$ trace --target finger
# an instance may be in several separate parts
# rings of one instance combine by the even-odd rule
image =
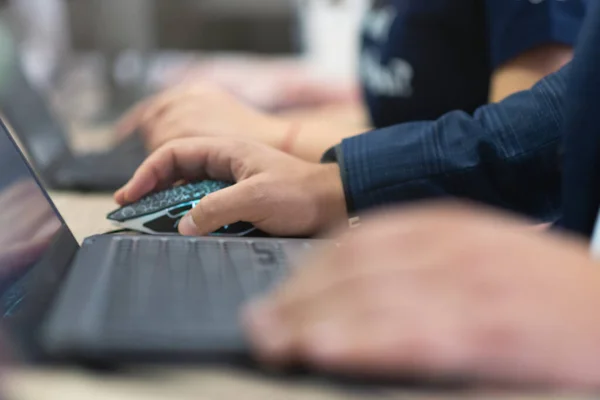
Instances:
[[[133,132],[138,128],[140,119],[143,114],[150,104],[154,101],[154,97],[149,99],[142,101],[135,105],[123,115],[117,123],[115,127],[115,131],[118,137],[122,138],[127,135],[131,134]]]
[[[156,149],[170,141],[175,139],[194,136],[199,137],[201,132],[200,125],[203,121],[199,120],[199,109],[193,104],[189,104],[185,106],[173,108],[167,111],[155,121],[154,125],[145,133],[147,146],[151,149]],[[196,129],[189,129],[193,127]]]
[[[328,370],[354,373],[397,374],[403,371],[440,372],[463,366],[469,356],[468,347],[459,340],[462,323],[462,297],[449,295],[446,291],[438,292],[436,287],[428,284],[421,285],[422,279],[404,281],[398,277],[396,284],[386,287],[387,281],[382,281],[382,287],[373,286],[371,290],[359,291],[348,286],[332,292],[332,296],[313,305],[301,318],[295,317],[293,321],[283,312],[272,314],[270,319],[255,319],[251,313],[245,315],[244,324],[252,345],[262,361],[276,365],[284,365],[293,361],[300,361]]]
[[[244,308],[240,316],[241,324],[244,328],[245,334],[255,355],[262,363],[274,366],[281,366],[293,361],[294,357],[293,350],[293,338],[292,334],[285,325],[273,304],[267,301],[254,302]]]
[[[190,103],[197,102],[197,95],[193,93],[188,92],[186,88],[178,88],[164,93],[156,98],[144,111],[140,117],[139,125],[147,129],[152,129],[152,125],[160,118],[171,109],[176,109],[178,104],[184,105]]]
[[[297,348],[292,351],[302,361],[326,370],[394,378],[406,373],[423,378],[445,377],[451,379],[467,372],[475,355],[473,346],[465,331],[468,326],[466,315],[469,306],[463,296],[436,292],[432,286],[422,286],[402,285],[402,294],[396,293],[394,299],[385,303],[355,302],[343,312],[335,311],[324,318],[307,321],[300,332],[301,336],[296,339]]]
[[[117,132],[122,135],[130,133],[139,128],[148,125],[149,121],[159,116],[162,111],[182,96],[182,90],[178,89],[172,89],[159,94],[134,106],[133,109],[126,114],[117,125]]]
[[[153,129],[160,132],[160,128],[164,125],[168,126],[176,122],[181,122],[194,125],[202,122],[202,110],[197,103],[197,96],[190,95],[186,95],[182,97],[181,105],[179,103],[177,107],[170,108],[163,113],[155,122]]]
[[[241,315],[242,323],[253,346],[263,362],[273,365],[280,365],[290,361],[293,357],[291,350],[293,339],[289,327],[292,323],[293,317],[283,315],[288,300],[284,293],[291,289],[303,294],[307,292],[306,288],[319,279],[320,272],[330,264],[331,253],[336,251],[327,246],[324,250],[319,252],[312,256],[312,261],[307,263],[307,267],[296,269],[283,285],[266,297],[255,299],[244,307]]]
[[[367,376],[376,376],[382,378],[394,378],[407,373],[422,377],[459,367],[445,362],[437,351],[445,347],[429,340],[430,333],[421,324],[421,319],[416,316],[416,307],[406,310],[399,310],[397,306],[389,309],[376,312],[370,310],[338,315],[330,315],[330,319],[312,324],[305,328],[305,335],[301,340],[301,345],[293,350],[297,360],[321,370],[345,374]],[[448,337],[442,337],[439,341],[445,341]]]
[[[176,121],[168,124],[161,123],[161,126],[157,126],[153,129],[151,131],[147,131],[145,135],[144,135],[146,147],[150,150],[153,151],[167,144],[171,141],[178,139],[185,138],[186,135],[181,134],[182,129],[182,125],[181,121]]]
[[[378,302],[368,298],[366,294],[358,296],[345,288],[339,290],[332,290],[329,297],[305,306],[302,313],[291,315],[266,303],[259,303],[246,309],[243,315],[243,325],[253,348],[262,362],[278,366],[286,365],[294,361],[310,361],[316,365],[349,361],[348,357],[352,356],[351,346],[356,341],[352,334],[356,332],[347,331],[344,325],[354,325],[355,318],[361,318],[360,324],[367,324],[373,329],[370,322],[374,314],[394,311],[396,316],[409,326],[414,327],[412,321],[400,314],[403,310],[378,309],[372,306]],[[397,308],[398,304],[388,303]],[[401,333],[395,332],[395,336]]]
[[[115,200],[122,205],[137,201],[142,197],[154,191],[164,189],[169,187],[179,180],[194,181],[210,178],[219,180],[234,181],[231,163],[235,160],[241,159],[240,145],[239,141],[213,139],[195,138],[175,140],[162,147],[148,157],[137,170],[131,180],[122,188],[115,193]]]
[[[272,364],[282,364],[287,362],[292,358],[294,350],[302,346],[308,329],[313,325],[317,325],[333,317],[355,312],[360,307],[364,308],[379,304],[386,304],[395,300],[389,294],[397,294],[394,290],[385,291],[386,287],[393,281],[389,278],[375,277],[355,277],[351,279],[331,280],[329,287],[319,292],[314,293],[314,297],[298,303],[290,304],[286,307],[272,299],[263,299],[253,303],[246,307],[243,314],[243,323],[247,330],[254,345],[262,355],[263,360]]]
[[[443,285],[448,279],[448,273],[443,269],[434,267],[440,265],[440,255],[434,252],[409,260],[399,260],[385,255],[380,259],[373,258],[371,263],[363,264],[363,268],[353,268],[351,272],[344,274],[321,274],[318,268],[313,269],[310,278],[301,279],[308,275],[300,274],[300,279],[293,279],[276,294],[259,303],[258,308],[252,307],[248,318],[253,319],[270,330],[268,342],[258,344],[263,346],[265,355],[273,362],[282,362],[290,358],[291,348],[302,348],[305,327],[328,318],[329,315],[340,315],[353,312],[360,307],[384,309],[388,305],[412,299],[409,305],[421,304],[421,299],[427,299],[426,293],[435,296],[451,298],[454,293],[443,290]],[[264,335],[266,328],[259,328],[254,329]],[[367,265],[377,265],[377,268],[364,268]],[[288,297],[287,292],[295,292],[292,297]],[[402,299],[397,298],[401,292]],[[302,284],[302,288],[295,287]]]
[[[305,302],[316,298],[331,287],[347,280],[362,279],[388,270],[401,268],[406,270],[422,268],[426,265],[435,265],[441,251],[447,246],[452,246],[448,240],[442,243],[431,243],[431,235],[429,231],[405,227],[400,224],[381,224],[377,221],[373,224],[367,221],[362,227],[356,230],[346,231],[340,240],[341,246],[331,246],[322,253],[315,255],[311,267],[297,269],[297,271],[272,298],[283,309],[299,307]],[[403,255],[400,259],[397,254]]]
[[[240,182],[232,186],[212,193],[204,197],[193,210],[183,217],[179,226],[179,231],[182,235],[191,236],[197,236],[206,235],[216,231],[223,227],[240,221],[258,224],[261,218],[261,209],[269,208],[268,204],[261,204],[257,201],[256,192],[253,188],[250,180]]]

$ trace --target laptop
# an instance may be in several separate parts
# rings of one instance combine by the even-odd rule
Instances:
[[[249,349],[238,321],[239,308],[250,298],[264,293],[286,277],[296,259],[320,244],[320,240],[257,238],[159,236],[127,234],[102,235],[86,238],[80,247],[2,121],[0,121],[0,234],[0,305],[2,309],[2,325],[0,334],[23,359],[55,362],[63,360],[105,363],[207,361],[225,361],[248,360]]]
[[[132,135],[107,151],[81,154],[73,151],[66,131],[52,111],[42,94],[34,88],[24,72],[13,38],[0,21],[0,48],[3,58],[0,64],[0,110],[21,144],[28,154],[31,163],[47,187],[56,190],[68,190],[111,192],[125,184],[146,157],[147,153],[140,136]]]

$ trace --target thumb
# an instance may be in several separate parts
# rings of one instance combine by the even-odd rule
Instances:
[[[207,235],[218,230],[224,226],[239,222],[246,222],[253,223],[259,220],[260,211],[264,209],[265,204],[260,202],[260,198],[264,198],[253,188],[253,183],[247,181],[243,181],[231,186],[212,193],[202,198],[195,208],[183,217],[179,225],[179,231],[182,235],[189,236],[198,236]]]

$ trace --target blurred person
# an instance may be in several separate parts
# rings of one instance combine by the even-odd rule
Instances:
[[[257,356],[266,363],[278,366],[301,362],[321,371],[389,378],[418,377],[492,383],[594,389],[600,387],[600,317],[596,311],[600,301],[600,274],[585,239],[592,236],[600,203],[599,168],[600,134],[597,109],[600,92],[600,58],[596,52],[600,41],[600,4],[594,2],[573,62],[532,90],[481,109],[479,124],[502,115],[518,114],[516,121],[530,127],[563,114],[564,121],[546,123],[543,128],[565,130],[564,146],[549,145],[551,169],[563,163],[562,174],[565,213],[560,225],[572,232],[541,232],[531,229],[530,221],[472,206],[433,204],[412,206],[363,219],[361,227],[336,237],[342,245],[328,248],[305,267],[296,269],[290,279],[265,299],[251,305],[244,314],[244,324]],[[216,210],[223,208],[238,218],[273,227],[312,224],[325,197],[313,197],[312,189],[318,193],[334,185],[343,204],[344,190],[326,179],[339,173],[335,166],[311,164],[253,142],[218,139],[182,139],[156,152],[138,172],[129,186],[116,195],[120,200],[179,180],[209,177],[234,178],[241,182],[206,201],[193,217],[199,227],[215,224],[215,228],[228,222]],[[559,97],[546,95],[565,85],[565,74],[571,77],[568,91],[562,90]],[[482,154],[495,152],[492,139],[480,143]],[[474,121],[464,116],[458,120],[463,129]],[[463,171],[453,185],[460,184],[467,171]],[[537,188],[521,187],[527,196]],[[445,123],[457,123],[455,114]],[[556,100],[565,101],[557,110]],[[564,163],[557,161],[564,151]],[[519,172],[529,174],[527,167]]]
[[[237,221],[245,221],[268,233],[281,236],[314,235],[343,220],[375,207],[437,197],[454,197],[467,198],[524,214],[543,221],[552,222],[560,216],[561,138],[564,117],[563,112],[570,65],[539,82],[532,90],[513,95],[502,102],[483,106],[473,116],[457,111],[435,121],[410,123],[373,131],[347,139],[327,153],[321,164],[305,161],[257,141],[220,136],[214,137],[190,137],[169,141],[149,156],[126,185],[114,195],[120,205],[133,203],[149,193],[170,187],[181,180],[191,182],[204,179],[224,180],[237,183],[231,187],[208,195],[180,222],[179,229],[183,235],[204,235]],[[243,126],[260,128],[253,119],[254,113],[242,114],[246,117]],[[206,108],[203,115],[214,116],[219,110]],[[215,106],[219,103],[215,101],[206,104]]]
[[[329,247],[293,272],[290,278],[271,294],[247,307],[242,318],[257,357],[266,364],[279,367],[300,363],[322,372],[347,374],[354,377],[400,380],[408,377],[417,379],[517,385],[539,385],[555,388],[597,389],[600,385],[600,317],[597,310],[600,305],[600,272],[589,254],[587,243],[574,235],[532,231],[529,221],[471,206],[445,205],[436,203],[383,212],[374,217],[364,219],[360,228],[334,236],[341,246]]]
[[[582,120],[587,116],[595,116],[593,97],[578,98],[578,93],[590,94],[597,79],[595,72],[597,44],[600,40],[600,3],[590,3],[589,17],[577,57],[573,62],[536,84],[532,89],[515,94],[501,102],[483,106],[471,115],[456,110],[435,121],[407,123],[346,139],[326,154],[321,165],[305,161],[255,141],[217,137],[196,137],[174,140],[160,148],[146,160],[127,184],[114,195],[119,204],[133,203],[150,192],[166,188],[182,180],[191,181],[210,178],[235,182],[233,186],[205,197],[180,223],[179,230],[183,235],[203,235],[237,221],[251,222],[263,231],[280,236],[315,235],[343,219],[352,218],[368,209],[429,198],[451,197],[468,198],[549,222],[555,222],[561,215],[561,189],[596,176],[588,171],[564,174],[585,155],[599,147],[580,138],[577,151],[565,161],[562,132],[568,132],[567,138],[576,138],[574,131],[584,135],[598,128],[595,121],[583,128],[572,120],[575,114]],[[565,127],[566,109],[571,114],[570,127]],[[568,78],[572,79],[572,95],[567,94]],[[593,166],[596,154],[591,154],[589,164]],[[592,182],[584,187],[595,188],[596,184]],[[561,183],[563,176],[570,178]]]
[[[461,110],[469,113],[489,101],[496,102],[515,92],[528,89],[541,78],[557,70],[570,60],[586,5],[584,0],[531,2],[518,0],[502,1],[454,1],[430,2],[382,1],[376,0],[364,21],[360,68],[362,87],[373,125],[380,128],[408,121],[433,119],[453,110]],[[290,77],[276,74],[275,62],[264,61],[265,65],[243,64],[235,80],[246,82],[242,85],[229,78],[236,75],[227,64],[224,72],[204,75],[216,79],[198,79],[189,81],[143,102],[124,117],[118,131],[123,135],[136,130],[142,134],[151,150],[174,138],[192,136],[230,136],[254,139],[308,160],[317,161],[326,149],[349,137],[365,131],[364,127],[344,128],[333,122],[290,123],[286,118],[266,114],[239,102],[235,93],[252,92],[258,96],[274,92],[268,80],[285,82],[290,88],[290,98],[308,96],[328,88],[321,80],[312,85],[304,78],[297,80],[298,72],[289,73]],[[334,89],[331,96],[338,97],[339,91]],[[288,64],[282,71],[293,71]],[[230,90],[222,90],[218,84],[224,85]],[[211,70],[216,71],[221,68],[216,64]],[[248,67],[248,73],[241,72]]]

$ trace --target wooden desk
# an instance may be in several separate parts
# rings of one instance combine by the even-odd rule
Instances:
[[[79,243],[87,236],[104,233],[111,230],[116,229],[104,216],[118,207],[110,195],[96,195],[80,194],[64,192],[52,192],[50,194],[56,206],[59,210]]]
[[[9,374],[5,380],[5,388],[9,399],[22,400],[197,400],[387,400],[558,400],[596,400],[594,396],[523,394],[514,394],[498,391],[473,391],[458,393],[412,391],[370,390],[345,390],[322,384],[306,382],[292,383],[269,379],[259,379],[248,374],[233,370],[195,370],[148,371],[131,376],[111,377],[88,375],[77,370],[70,371],[55,371],[21,372]]]

